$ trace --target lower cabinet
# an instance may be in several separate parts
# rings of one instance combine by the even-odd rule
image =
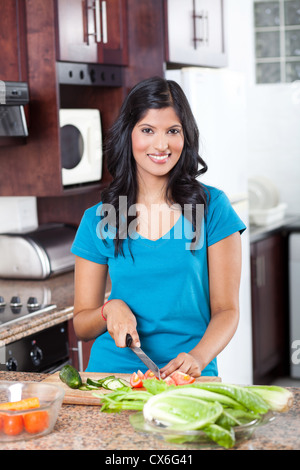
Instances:
[[[68,324],[69,346],[69,358],[70,362],[77,370],[81,371],[85,371],[88,364],[90,355],[90,351],[94,341],[92,340],[87,342],[79,341],[76,336],[73,325],[73,320],[69,320]]]
[[[253,349],[253,381],[257,384],[267,384],[275,378],[284,375],[288,375],[288,353],[289,349],[288,344],[289,307],[288,302],[288,266],[287,243],[286,237],[281,233],[276,233],[251,244],[251,268]]]

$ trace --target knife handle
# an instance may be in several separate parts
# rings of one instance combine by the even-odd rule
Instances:
[[[131,346],[132,342],[132,338],[130,334],[127,334],[126,337],[126,346],[129,347]]]

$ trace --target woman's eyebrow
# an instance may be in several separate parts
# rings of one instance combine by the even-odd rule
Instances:
[[[142,123],[137,125],[139,126],[137,127],[141,127],[148,126],[146,127],[156,128],[155,126],[147,123]],[[182,128],[182,125],[180,124],[173,124],[167,128],[170,129],[175,127]]]

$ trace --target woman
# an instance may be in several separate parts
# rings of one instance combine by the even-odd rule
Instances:
[[[241,265],[241,248],[240,233],[246,228],[232,208],[226,195],[218,189],[201,184],[197,178],[208,169],[198,153],[198,130],[188,102],[181,88],[174,82],[155,77],[143,81],[133,88],[123,103],[119,116],[109,134],[106,149],[107,166],[113,178],[112,184],[102,193],[102,202],[85,211],[71,251],[76,255],[75,276],[74,329],[80,340],[94,340],[87,371],[131,373],[139,369],[143,371],[143,365],[125,343],[127,332],[132,336],[133,344],[142,348],[160,368],[162,378],[178,370],[193,376],[214,376],[218,374],[216,357],[229,342],[237,328],[239,313],[239,289]],[[112,284],[109,301],[103,304],[108,269]]]

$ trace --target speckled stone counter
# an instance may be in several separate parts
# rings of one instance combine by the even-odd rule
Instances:
[[[35,439],[7,444],[0,442],[0,450],[90,450],[119,451],[130,450],[134,451],[149,450],[158,452],[167,450],[171,452],[200,450],[192,445],[186,445],[180,446],[167,443],[150,435],[136,432],[132,427],[129,421],[129,417],[132,411],[126,411],[111,414],[101,413],[99,406],[67,405],[62,405],[54,431],[49,435]],[[294,395],[294,404],[288,412],[276,416],[275,420],[257,429],[252,438],[234,447],[233,450],[300,450],[300,388],[290,388]],[[40,381],[44,379],[46,375],[11,372],[0,372],[0,380]]]

